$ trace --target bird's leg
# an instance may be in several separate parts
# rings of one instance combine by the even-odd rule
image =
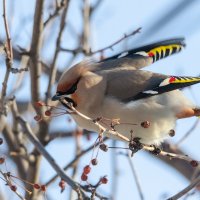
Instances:
[[[135,153],[143,148],[143,144],[139,141],[142,139],[137,137],[133,138],[131,133],[131,138],[129,144],[129,149],[130,149],[132,153],[131,152],[131,157],[132,157],[134,153]]]
[[[176,115],[177,118],[179,119],[191,117],[195,116],[199,117],[200,115],[200,108],[193,108],[195,109],[189,108],[184,109],[182,112],[181,112]]]

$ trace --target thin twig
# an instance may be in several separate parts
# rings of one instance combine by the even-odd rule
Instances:
[[[82,151],[77,155],[76,155],[74,159],[70,162],[63,168],[65,171],[67,170],[75,164],[73,163],[76,163],[78,159],[90,151],[94,149],[94,145],[91,146],[86,149]],[[47,185],[47,186],[51,184],[51,183],[55,181],[58,176],[59,175],[57,175],[53,176],[49,181],[47,181],[45,185]],[[103,141],[106,142],[104,141],[108,140],[108,138],[104,138]],[[95,145],[97,146],[101,143],[99,142]]]
[[[128,138],[116,131],[113,131],[111,126],[110,129],[105,128],[104,126],[99,123],[100,122],[98,119],[94,120],[80,112],[73,107],[71,103],[69,103],[63,98],[59,100],[61,101],[61,102],[69,107],[73,112],[86,120],[92,122],[90,123],[94,123],[99,129],[101,134],[106,132],[106,133],[119,139],[120,140],[127,142],[130,144],[131,140],[131,139]],[[175,158],[184,160],[190,163],[192,161],[194,161],[195,160],[185,155],[180,155],[172,153],[166,152],[158,148],[159,152],[155,152],[155,150],[156,150],[154,145],[149,145],[141,143],[140,142],[141,149],[145,150],[146,151],[154,153],[154,154],[164,156],[170,158],[168,159],[172,159]]]
[[[7,173],[5,173],[0,170],[0,174],[4,177],[4,181],[6,182],[9,187],[13,186],[12,185],[11,181],[10,180],[7,175]],[[26,200],[16,189],[16,191],[12,190],[21,200]]]
[[[12,68],[13,54],[11,40],[9,31],[7,19],[6,14],[6,0],[3,0],[3,15],[4,23],[6,34],[7,41],[6,42],[5,49],[4,47],[6,54],[6,72],[3,83],[2,84],[1,98],[0,103],[1,103],[0,108],[0,114],[2,114],[6,115],[7,113],[5,107],[5,98],[7,89],[7,85],[9,78],[10,72],[11,66]]]
[[[176,144],[176,146],[178,146],[187,139],[190,134],[191,136],[191,134],[195,129],[199,123],[200,121],[198,117],[193,125],[184,135]]]
[[[67,3],[63,0],[59,5],[56,5],[56,7],[53,13],[49,15],[48,19],[44,22],[44,27],[48,26],[46,25],[49,24],[49,22],[50,22],[56,17],[60,14],[60,12],[64,7],[66,4]]]
[[[39,152],[46,158],[49,163],[63,180],[67,182],[72,188],[73,190],[78,191],[80,190],[80,188],[78,184],[74,182],[71,178],[67,176],[63,170],[59,167],[55,161],[42,145],[38,139],[32,131],[30,126],[29,125],[23,118],[19,117],[17,117],[17,119],[21,125],[23,127],[26,134],[26,135],[29,139],[34,145]]]
[[[136,35],[134,34],[140,33],[140,31],[142,28],[141,27],[135,30],[129,34],[126,34],[121,38],[116,41],[110,45],[101,49],[94,51],[91,52],[91,54],[101,53],[102,52],[108,49],[109,49],[113,50],[113,46],[117,45],[119,43],[125,39],[126,39],[131,36]]]
[[[144,200],[144,196],[142,190],[141,184],[140,183],[135,169],[131,159],[129,155],[128,154],[127,152],[127,156],[126,156],[128,160],[132,173],[134,177],[135,181],[139,194],[141,200]]]
[[[190,185],[189,185],[185,188],[179,192],[175,195],[167,199],[168,200],[176,200],[180,198],[186,194],[192,189],[200,183],[200,175],[199,177],[193,180]]]
[[[6,0],[3,0],[3,11],[4,25],[5,27],[7,40],[6,45],[6,53],[9,60],[12,61],[13,59],[13,53],[12,48],[11,39],[9,31],[7,19],[6,14]]]
[[[65,5],[61,19],[60,24],[60,29],[57,39],[56,44],[56,48],[52,64],[51,63],[50,72],[48,86],[46,94],[46,103],[47,101],[50,96],[51,88],[55,81],[56,75],[56,63],[59,52],[61,42],[62,34],[64,30],[66,23],[65,21],[68,9],[69,4],[69,0],[65,0]]]

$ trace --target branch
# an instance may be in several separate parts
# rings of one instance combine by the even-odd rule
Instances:
[[[56,7],[52,15],[51,13],[48,18],[44,23],[44,27],[46,27],[49,22],[53,20],[51,19],[53,19],[59,15],[61,10],[65,7],[66,3],[69,3],[64,1],[66,0],[62,0],[62,2],[58,5],[56,5]]]
[[[64,169],[65,171],[74,165],[78,159],[90,151],[94,149],[94,145],[91,146],[81,152],[80,154],[76,155],[76,157],[64,167]],[[58,176],[59,175],[56,175],[52,177],[46,184],[47,186],[49,185],[54,181],[55,181]],[[108,138],[104,138],[103,141],[106,142],[104,141],[108,140]],[[95,145],[97,146],[101,143],[99,142]]]
[[[166,157],[170,158],[168,159],[176,158],[184,160],[188,162],[192,165],[198,165],[198,162],[185,155],[180,155],[173,153],[166,152],[160,149],[155,147],[155,145],[149,145],[141,143],[138,140],[137,142],[133,139],[135,138],[130,139],[121,134],[111,128],[113,127],[111,125],[110,129],[105,128],[104,126],[99,123],[101,121],[101,117],[100,119],[92,119],[89,117],[80,112],[73,107],[71,103],[67,102],[64,98],[61,98],[60,100],[62,104],[69,108],[76,114],[88,121],[95,124],[99,129],[100,131],[100,135],[103,135],[104,132],[113,136],[118,139],[129,143],[129,149],[134,153],[141,149],[152,153],[156,155],[160,155]],[[131,147],[131,142],[133,145],[133,147]],[[139,148],[138,150],[138,146],[139,144]]]
[[[50,68],[50,74],[48,86],[46,94],[46,103],[47,101],[50,96],[51,88],[55,81],[56,75],[56,62],[59,52],[61,41],[62,34],[64,30],[66,22],[65,24],[65,21],[66,17],[69,4],[69,0],[66,0],[65,3],[65,5],[61,19],[60,25],[60,29],[56,43],[56,48],[54,56],[53,61]]]
[[[63,170],[59,167],[55,161],[42,145],[32,131],[29,125],[25,120],[18,116],[17,119],[23,128],[24,128],[26,135],[40,153],[46,158],[49,163],[63,180],[67,182],[72,188],[74,190],[78,193],[80,193],[80,188],[78,184],[74,182],[71,178],[67,176]]]
[[[127,153],[127,156],[126,156],[128,160],[131,170],[132,173],[135,180],[135,181],[139,194],[141,200],[144,200],[144,196],[142,190],[141,184],[140,183],[135,169],[131,159],[129,155]]]
[[[1,100],[0,110],[0,114],[2,114],[6,115],[7,113],[6,109],[5,108],[5,99],[7,87],[8,79],[9,81],[10,70],[12,66],[13,55],[12,48],[11,40],[8,26],[6,14],[6,0],[3,0],[3,15],[4,23],[6,34],[7,39],[6,44],[4,48],[6,53],[6,72],[3,83],[2,84]]]
[[[200,177],[197,178],[191,182],[191,184],[175,195],[167,199],[168,200],[176,200],[182,197],[183,196],[196,186],[200,183]]]
[[[6,53],[9,60],[12,61],[13,59],[13,54],[11,40],[8,26],[6,14],[6,0],[3,0],[3,13],[4,25],[5,27],[7,40],[6,45]]]
[[[116,41],[110,45],[101,49],[94,51],[91,52],[91,54],[101,53],[102,52],[108,49],[109,49],[113,50],[113,46],[117,45],[119,43],[125,39],[126,39],[131,36],[133,36],[138,33],[140,33],[140,31],[142,28],[141,27],[135,30],[129,34],[125,34],[124,37],[121,38]]]

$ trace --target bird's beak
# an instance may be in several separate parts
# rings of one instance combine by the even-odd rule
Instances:
[[[60,100],[61,96],[62,97],[66,95],[62,95],[58,93],[56,93],[52,98],[51,100],[54,101]]]

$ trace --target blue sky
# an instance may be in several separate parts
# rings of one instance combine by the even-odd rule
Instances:
[[[114,52],[108,50],[105,55],[111,55],[123,49],[128,48],[128,49],[159,40],[182,36],[186,38],[187,47],[182,53],[160,61],[149,67],[148,70],[161,73],[173,75],[187,75],[195,76],[200,74],[199,58],[200,48],[200,27],[198,24],[200,20],[200,1],[191,0],[181,13],[170,18],[169,12],[188,0],[178,0],[174,1],[164,0],[160,1],[152,0],[117,0],[119,1],[110,0],[104,1],[93,18],[91,29],[91,46],[93,50],[104,47],[122,37],[125,33],[129,33],[139,27],[143,27],[141,33],[116,46]],[[174,194],[189,184],[184,178],[175,171],[156,159],[143,152],[139,152],[132,159],[144,192],[145,199],[150,199],[159,200],[166,194],[169,196]],[[13,18],[9,19],[11,25],[11,35],[16,36],[15,45],[23,45],[21,46],[28,49],[32,31],[32,23],[27,23],[22,27],[22,22],[32,20],[35,1],[31,0],[27,1],[7,0],[9,9],[8,14],[13,13]],[[117,162],[119,174],[119,180],[117,192],[115,196],[117,200],[128,199],[139,200],[138,192],[127,161],[125,157],[121,156],[117,156]],[[72,155],[75,147],[72,139],[68,140],[62,139],[49,144],[47,149],[60,165],[63,166],[72,159]],[[97,180],[99,176],[107,174],[109,179],[109,184],[106,186],[101,186],[100,190],[105,191],[105,195],[112,193],[111,185],[112,181],[112,167],[111,158],[113,155],[111,150],[109,154],[101,152],[99,156],[99,164],[94,169],[91,175],[91,181]],[[180,146],[196,159],[200,161],[199,150],[200,152],[199,139],[199,132],[200,126],[198,126],[195,132]],[[81,17],[80,12],[81,0],[73,0],[70,5],[68,19],[77,33],[81,30]],[[46,61],[51,61],[52,52],[49,50],[55,46],[56,28],[54,33],[48,33],[48,26],[46,32],[52,40],[44,39],[44,50],[42,56]],[[179,121],[177,124],[176,137],[169,140],[175,143],[190,127],[196,119],[192,118]],[[68,195],[68,188],[63,194],[59,194],[58,181],[48,189],[51,199],[65,200]],[[41,181],[45,183],[55,172],[43,158],[41,170]],[[200,84],[192,86],[190,90],[186,89],[183,92],[195,103],[200,104],[199,98]],[[64,46],[71,48],[76,47],[77,42],[67,29],[63,36]],[[26,75],[26,81],[21,90],[17,95],[18,100],[26,98],[29,90],[28,75]],[[68,128],[65,124],[66,116],[55,120],[56,125],[52,128],[56,129]],[[65,53],[61,53],[57,65],[64,69],[66,61],[71,57]],[[88,163],[92,154],[90,153],[81,160],[79,172],[81,175],[82,167]],[[46,87],[47,77],[42,78],[42,91],[44,94]],[[1,71],[0,80],[2,83],[4,70],[1,61]],[[83,139],[82,144],[84,148],[92,144],[92,140],[89,144]],[[12,75],[10,83],[15,83],[15,75]],[[1,28],[0,34],[0,38],[4,37],[3,29]],[[189,198],[190,200],[197,199],[197,195]],[[75,62],[79,61],[83,59],[80,55]],[[28,116],[28,120],[31,122],[33,116]],[[160,21],[165,16],[167,16],[166,20]],[[1,17],[0,22],[1,27],[3,22]],[[118,146],[124,146],[120,142]],[[54,23],[58,23],[57,19]],[[91,139],[95,140],[95,136]],[[66,173],[70,175],[70,171]]]

